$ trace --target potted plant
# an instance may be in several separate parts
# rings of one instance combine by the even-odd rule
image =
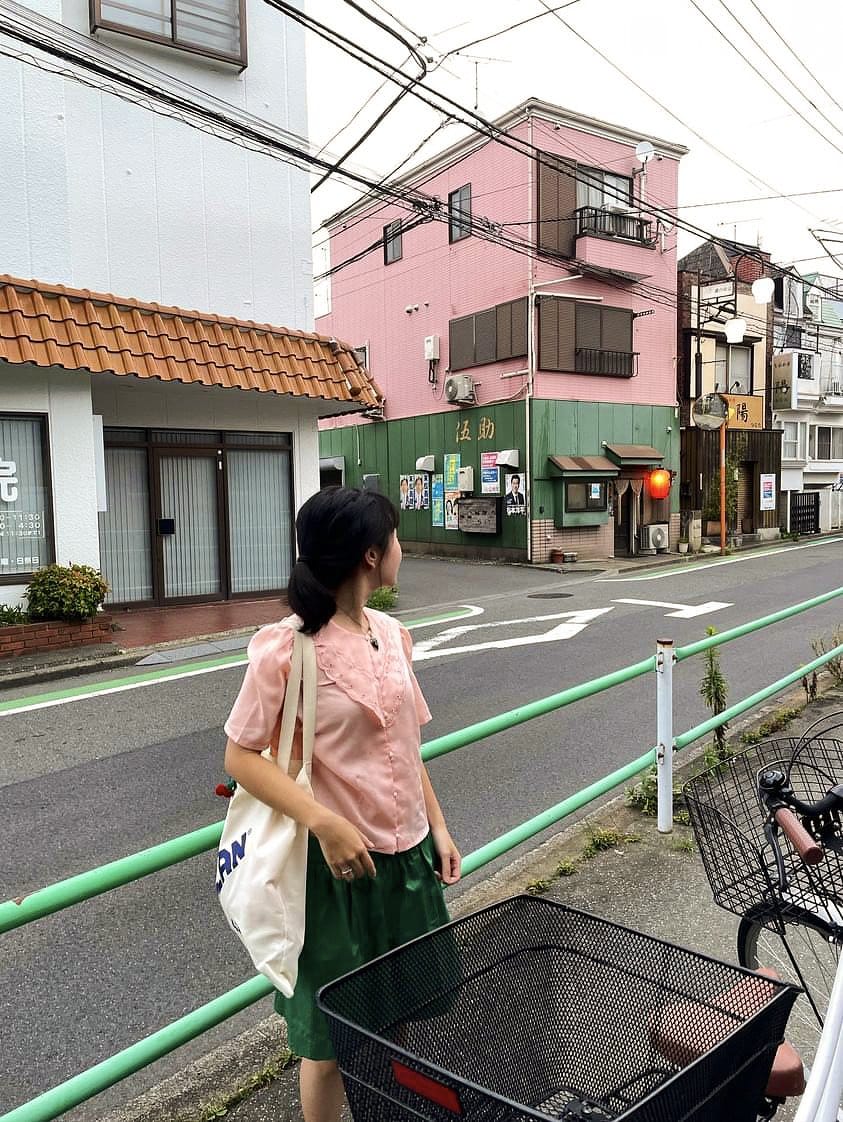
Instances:
[[[687,554],[689,551],[689,542],[687,536],[683,536],[679,538],[677,545],[678,551],[681,554]]]

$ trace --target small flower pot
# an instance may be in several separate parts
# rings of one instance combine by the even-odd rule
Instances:
[[[677,546],[679,554],[687,554],[689,551],[689,543],[687,542],[680,541]]]

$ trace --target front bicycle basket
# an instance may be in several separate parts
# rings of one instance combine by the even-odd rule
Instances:
[[[806,867],[783,834],[779,835],[787,882],[787,893],[781,894],[774,855],[762,831],[768,814],[758,798],[757,773],[767,768],[777,768],[787,773],[796,796],[805,802],[818,802],[834,784],[843,781],[843,741],[821,737],[809,739],[779,738],[762,742],[710,768],[685,784],[684,793],[694,833],[716,904],[741,916],[751,910],[773,923],[800,909],[823,913],[832,923],[837,922],[838,909],[843,903],[843,855],[839,841],[828,843],[824,860],[817,866]]]
[[[549,901],[521,895],[459,920],[380,958],[322,989],[317,1000],[327,1019],[354,1118],[359,1122],[397,1122],[422,1119],[431,1122],[528,1122],[547,1119],[640,1122],[753,1122],[797,990]]]

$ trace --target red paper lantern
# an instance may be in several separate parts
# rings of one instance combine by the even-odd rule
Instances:
[[[649,475],[648,480],[648,489],[650,496],[654,499],[664,499],[669,495],[671,487],[671,472],[662,468],[653,470]]]

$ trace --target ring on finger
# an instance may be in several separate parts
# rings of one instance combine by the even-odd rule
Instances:
[[[353,876],[353,869],[348,866],[343,866],[339,871],[342,878],[348,878]]]

